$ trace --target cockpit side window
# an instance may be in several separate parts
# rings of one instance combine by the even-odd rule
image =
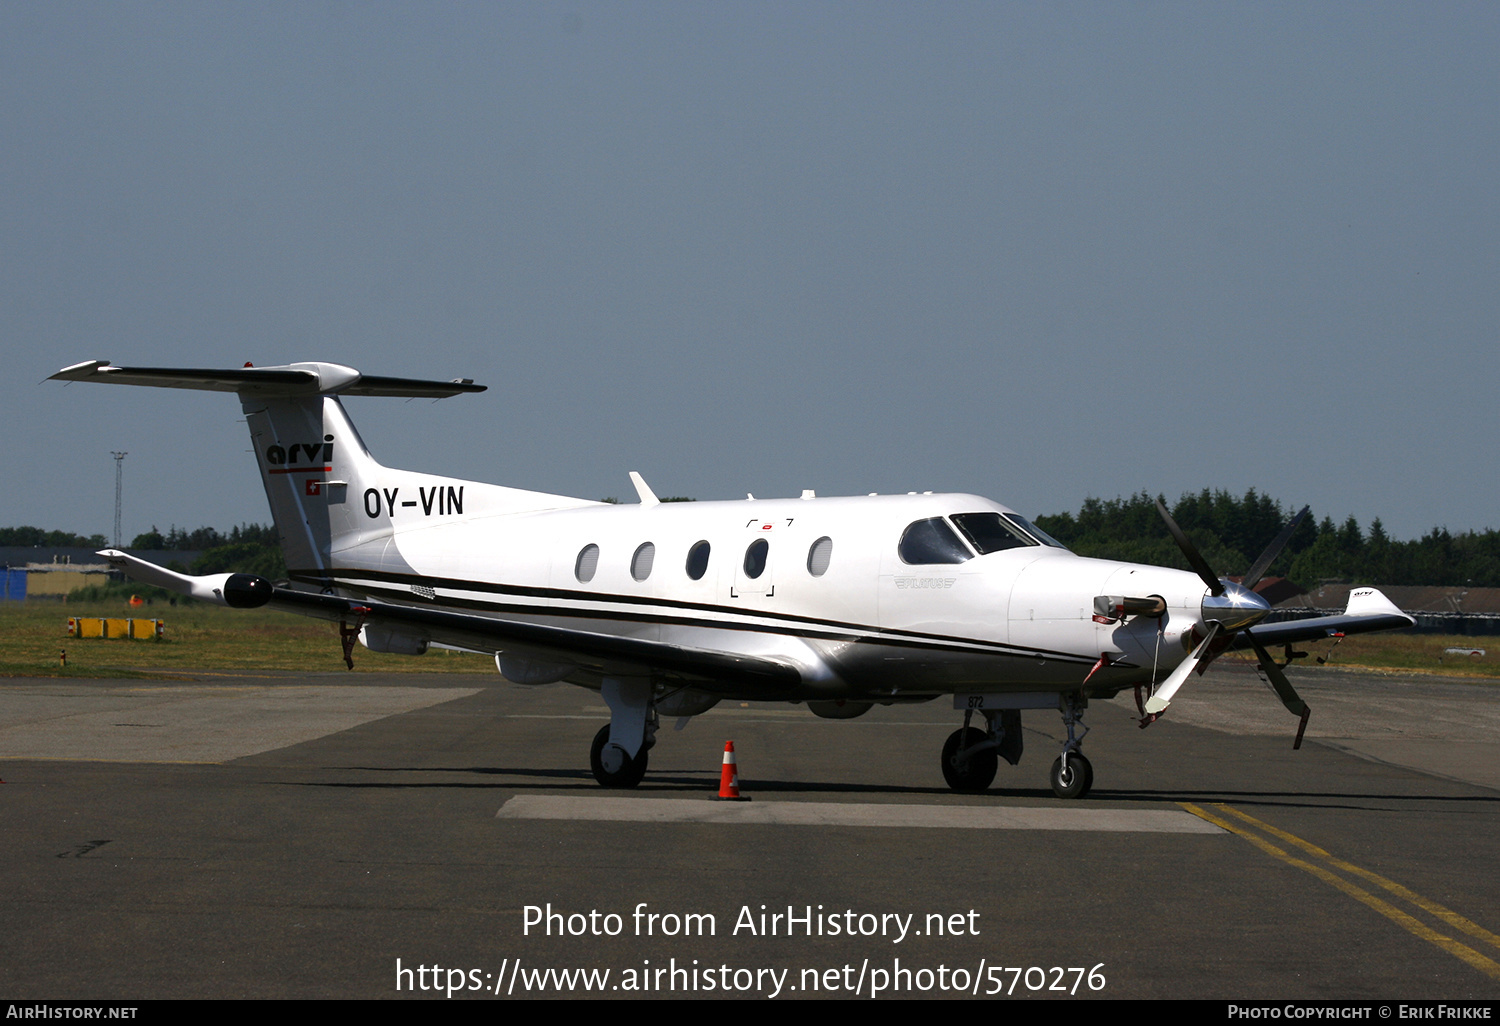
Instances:
[[[914,522],[905,529],[898,546],[898,552],[903,562],[914,565],[929,564],[956,564],[964,562],[973,557],[971,553],[943,518],[939,517]]]
[[[999,513],[992,512],[956,514],[950,517],[966,538],[981,555],[1013,548],[1032,546],[1037,544],[1035,540],[1002,519]]]

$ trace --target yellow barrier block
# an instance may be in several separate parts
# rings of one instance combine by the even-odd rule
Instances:
[[[92,638],[105,638],[105,621],[100,618],[77,618],[70,621],[74,636],[85,639]]]
[[[164,635],[164,620],[155,619],[78,617],[67,619],[69,636],[85,639],[100,638],[123,639],[161,639]]]

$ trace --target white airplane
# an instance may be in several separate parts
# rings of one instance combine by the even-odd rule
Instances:
[[[565,681],[601,691],[612,717],[591,744],[592,773],[604,787],[633,787],[642,780],[662,715],[685,722],[725,699],[804,703],[818,716],[849,719],[880,705],[951,696],[964,721],[942,747],[941,770],[952,789],[979,792],[991,786],[1001,756],[1014,765],[1022,756],[1021,710],[1060,710],[1068,736],[1051,770],[1051,787],[1061,799],[1087,795],[1094,773],[1081,751],[1087,703],[1133,687],[1143,728],[1163,713],[1184,683],[1228,647],[1249,644],[1277,696],[1300,721],[1295,746],[1300,746],[1309,712],[1266,647],[1316,638],[1408,626],[1414,622],[1376,590],[1355,589],[1344,615],[1262,624],[1270,607],[1252,591],[1302,516],[1285,529],[1238,584],[1219,577],[1160,507],[1195,572],[1079,557],[1003,504],[965,493],[883,496],[665,503],[632,471],[639,504],[609,504],[383,467],[369,453],[340,403],[340,396],[446,397],[485,389],[468,380],[430,381],[371,376],[329,362],[221,370],[121,367],[90,360],[61,370],[52,379],[237,392],[289,568],[289,581],[275,584],[249,574],[181,575],[112,549],[100,554],[134,579],[233,607],[272,606],[338,622],[349,667],[355,638],[372,650],[417,655],[433,644],[492,655],[506,680],[531,686]]]

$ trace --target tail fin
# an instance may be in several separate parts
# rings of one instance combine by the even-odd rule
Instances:
[[[356,517],[348,499],[352,493],[357,498],[373,487],[378,495],[379,465],[369,453],[336,397],[319,395],[305,398],[262,398],[241,394],[242,407],[246,415],[263,483],[291,575],[328,571],[336,538],[343,548],[391,533],[391,518],[385,503],[374,503],[375,517]]]
[[[465,483],[425,477],[429,488],[412,481],[405,491],[410,498],[403,502],[400,482],[413,476],[385,470],[371,456],[336,396],[355,395],[438,398],[486,390],[467,379],[446,382],[363,375],[350,367],[326,363],[300,363],[276,367],[217,370],[204,369],[115,367],[104,361],[89,361],[60,370],[52,379],[237,392],[247,417],[264,486],[291,574],[319,575],[331,568],[335,550],[358,550],[364,542],[391,536],[393,517],[402,506],[442,515],[462,515]]]

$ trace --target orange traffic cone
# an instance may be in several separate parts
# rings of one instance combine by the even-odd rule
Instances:
[[[722,763],[720,792],[715,800],[744,801],[750,801],[749,797],[740,795],[735,751],[733,740],[728,740],[725,745]]]

